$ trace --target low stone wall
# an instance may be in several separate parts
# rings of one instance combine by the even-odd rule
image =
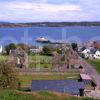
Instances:
[[[30,75],[36,73],[79,73],[79,70],[78,69],[74,69],[60,70],[56,70],[58,71],[53,70],[49,70],[49,71],[45,69],[38,69],[40,70],[32,69],[28,69],[24,68],[26,69],[18,69],[19,74],[25,74]]]

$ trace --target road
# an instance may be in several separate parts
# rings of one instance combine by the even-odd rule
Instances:
[[[93,67],[93,66],[88,63],[88,62],[83,59],[81,59],[81,64],[83,67],[85,71],[85,73],[90,75],[95,81],[98,87],[100,87],[100,76],[97,72]]]

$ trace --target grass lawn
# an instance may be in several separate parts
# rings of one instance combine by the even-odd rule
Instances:
[[[46,63],[48,64],[44,63],[40,64],[42,63],[33,64],[35,63],[30,63],[29,66],[29,68],[33,68],[40,67],[42,69],[43,68],[51,70],[52,68],[52,64],[50,63]]]
[[[28,57],[29,61],[29,68],[34,68],[35,67],[36,69],[36,66],[41,68],[45,68],[51,70],[52,68],[52,63],[51,65],[52,59],[52,57],[51,56],[37,55],[32,55]],[[4,61],[8,60],[9,56],[4,55],[0,55],[0,60],[1,62]]]
[[[69,73],[59,74],[55,74],[51,73],[53,74],[46,74],[48,75],[44,74],[40,74],[28,75],[21,75],[20,74],[19,79],[21,83],[21,86],[24,87],[30,87],[31,85],[32,80],[58,80],[71,79],[79,79],[79,73]]]
[[[0,100],[94,100],[96,99],[88,98],[80,98],[79,96],[79,98],[71,96],[72,95],[64,94],[56,93],[52,92],[54,93],[50,92],[43,92],[43,91],[35,93],[30,93],[32,92],[28,93],[22,92],[14,90],[0,90]]]
[[[100,60],[92,60],[88,62],[96,69],[96,70],[100,75]]]
[[[4,61],[8,60],[9,56],[4,55],[0,55],[0,61]]]
[[[51,65],[52,59],[52,57],[51,56],[47,56],[37,55],[32,55],[30,56],[29,57],[29,68],[33,68],[37,66],[38,67],[43,68],[52,69],[52,63]]]
[[[33,55],[29,56],[30,61],[31,60],[36,60],[34,61],[39,62],[44,63],[42,62],[50,63],[52,59],[52,57],[51,56],[39,55]]]

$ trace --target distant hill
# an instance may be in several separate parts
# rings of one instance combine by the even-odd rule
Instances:
[[[0,27],[26,27],[37,26],[46,27],[44,26],[54,27],[58,27],[71,26],[100,26],[100,22],[38,22],[24,23],[14,23],[4,22],[0,22]]]
[[[9,22],[6,22],[0,21],[0,24],[9,24]]]

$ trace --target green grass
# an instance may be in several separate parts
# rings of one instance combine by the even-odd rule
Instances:
[[[31,60],[34,60],[38,62],[43,62],[50,63],[52,59],[52,57],[51,56],[39,55],[33,55],[29,56],[30,61]]]
[[[43,91],[35,93],[30,93],[32,92],[28,93],[22,92],[14,90],[0,90],[0,100],[96,100],[92,98],[81,98],[77,97],[79,98],[75,97],[74,97],[70,95],[66,94],[55,93],[53,92],[54,93],[50,92],[45,92]]]
[[[100,60],[92,60],[88,62],[96,69],[96,70],[100,75]]]
[[[4,61],[8,60],[9,56],[4,55],[0,55],[0,61]]]
[[[27,75],[21,75],[20,74],[19,79],[21,83],[21,86],[24,87],[30,87],[31,85],[32,80],[59,80],[72,79],[79,79],[79,74],[77,73],[69,73],[59,74],[55,74],[51,73],[53,74],[46,74],[48,75],[44,74],[45,75],[41,74]]]
[[[17,91],[11,90],[0,90],[0,100],[35,100],[35,96],[31,95],[28,95],[15,92]]]
[[[52,63],[51,65],[52,60],[52,57],[51,56],[47,56],[37,55],[32,55],[30,56],[29,57],[29,68],[33,68],[37,66],[41,68],[45,68],[50,70],[51,68],[52,70]]]
[[[50,70],[52,69],[52,62],[51,64],[52,60],[52,57],[51,56],[37,55],[32,55],[28,57],[29,61],[29,68],[35,68],[37,65],[37,67],[44,68]],[[1,62],[4,61],[8,60],[9,56],[4,55],[0,55],[0,60]]]
[[[41,63],[33,64],[35,63],[30,63],[29,66],[29,68],[33,68],[40,67],[42,69],[43,68],[51,70],[52,68],[52,64],[48,63],[49,64],[44,63],[40,64]]]

